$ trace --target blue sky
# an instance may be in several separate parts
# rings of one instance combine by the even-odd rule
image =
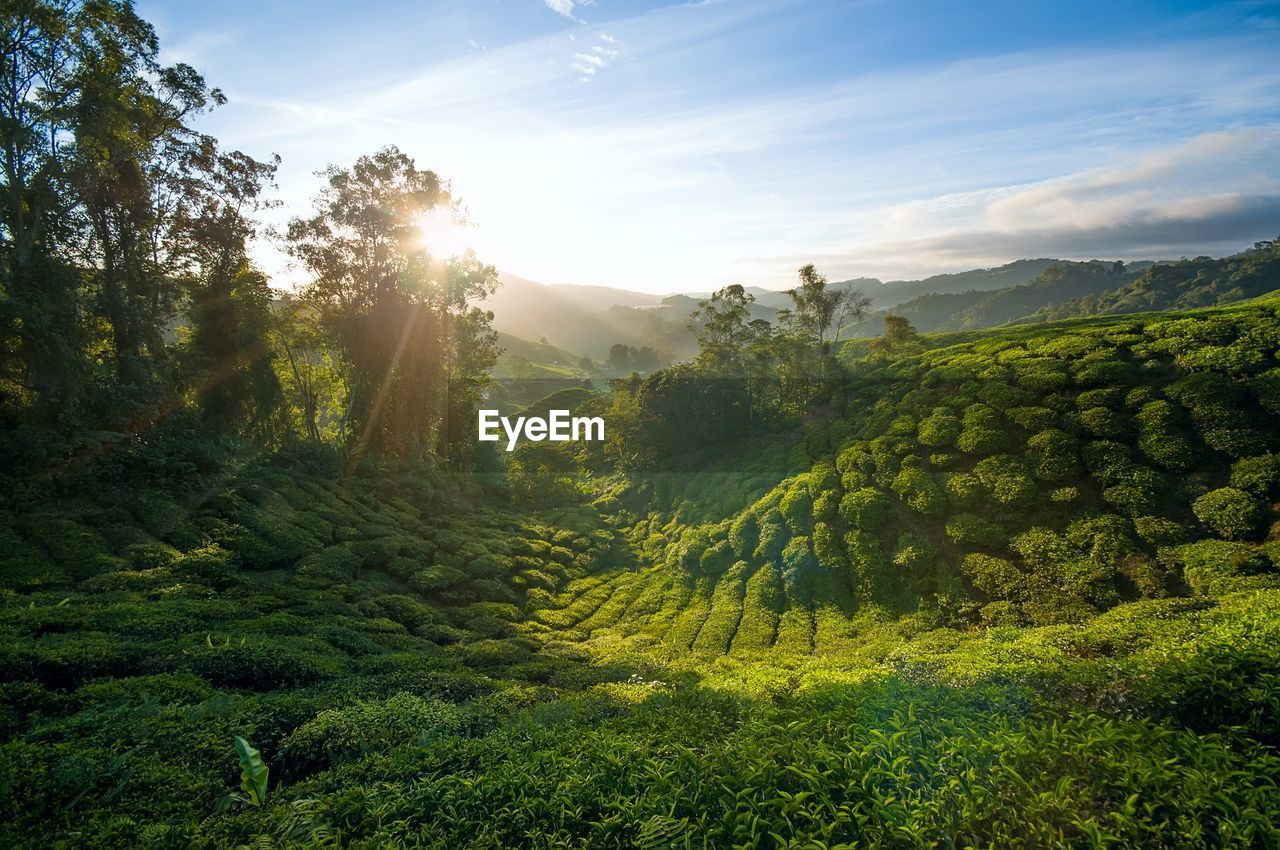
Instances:
[[[304,211],[319,183],[313,172],[392,142],[451,181],[475,223],[457,237],[503,270],[544,282],[599,284],[658,292],[713,288],[733,281],[777,288],[791,284],[796,267],[812,260],[833,279],[864,275],[890,279],[987,266],[1026,256],[1138,259],[1232,252],[1280,232],[1280,3],[812,2],[728,0],[676,4],[617,0],[428,0],[366,3],[290,0],[204,4],[147,0],[137,6],[159,31],[166,60],[191,62],[231,99],[203,123],[226,144],[257,156],[282,155],[278,194],[286,213]],[[297,276],[265,242],[256,249],[259,260],[281,282]]]

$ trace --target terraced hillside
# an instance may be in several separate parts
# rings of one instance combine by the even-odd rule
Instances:
[[[798,430],[742,442],[716,464],[674,463],[676,470],[585,478],[592,499],[555,510],[515,509],[489,477],[465,479],[428,467],[342,468],[289,455],[219,470],[195,487],[125,482],[0,517],[1,845],[19,847],[1015,847],[1266,847],[1280,840],[1272,814],[1280,805],[1280,596],[1277,532],[1280,303],[1267,301],[1225,309],[926,337],[916,354],[869,360],[851,343],[848,374]]]
[[[1280,323],[1270,302],[1238,308],[1010,329],[957,339],[940,334],[918,355],[890,362],[856,361],[837,416],[809,430],[810,465],[731,514],[691,523],[692,506],[649,510],[623,526],[641,568],[593,575],[572,583],[534,617],[538,622],[616,653],[643,652],[666,658],[840,657],[872,623],[910,621],[919,627],[1040,626],[1080,622],[1127,602],[1275,587],[1280,543],[1273,540],[1280,455],[1273,453],[1280,430]],[[639,511],[650,489],[634,481],[609,500]],[[745,476],[706,476],[724,489],[744,486]]]

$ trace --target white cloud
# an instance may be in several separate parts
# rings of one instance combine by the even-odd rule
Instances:
[[[543,0],[546,7],[557,13],[578,23],[585,23],[576,16],[575,11],[578,7],[592,5],[595,0]]]
[[[572,19],[575,17],[573,13],[575,5],[574,0],[544,0],[545,5],[553,11],[561,15]]]
[[[578,26],[575,44],[561,32],[368,78],[314,79],[271,100],[234,91],[217,134],[231,146],[285,157],[279,181],[289,212],[303,210],[317,183],[309,174],[329,161],[344,164],[391,141],[454,182],[473,212],[491,262],[522,276],[557,282],[604,283],[655,291],[712,288],[732,280],[774,286],[788,284],[800,263],[812,260],[832,277],[902,277],[999,263],[1028,254],[1122,257],[1153,251],[1165,256],[1249,241],[1275,211],[1280,179],[1280,67],[1263,60],[1273,46],[1256,41],[1200,41],[1068,51],[1042,50],[888,69],[839,79],[744,89],[732,34],[756,25],[753,14],[775,13],[776,4],[748,3],[671,6],[609,24],[609,34]],[[610,81],[625,59],[629,76],[645,85],[583,89]]]

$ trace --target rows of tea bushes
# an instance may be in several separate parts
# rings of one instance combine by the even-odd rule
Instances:
[[[571,653],[546,653],[525,623],[525,612],[616,560],[620,542],[591,512],[565,512],[536,520],[495,509],[443,481],[385,474],[373,479],[304,474],[269,465],[247,469],[215,490],[185,501],[160,489],[114,497],[108,492],[0,515],[0,716],[5,741],[0,758],[0,846],[191,846],[205,821],[244,804],[235,800],[241,767],[231,744],[240,735],[262,753],[273,796],[296,782],[376,753],[428,742],[438,735],[478,736],[501,726],[512,713],[599,680],[630,676],[619,668],[588,666]]]
[[[217,821],[206,847],[269,841],[273,847],[305,847],[320,839],[368,847],[891,847],[972,846],[1014,848],[1117,846],[1131,847],[1272,846],[1280,837],[1273,815],[1280,802],[1280,757],[1250,741],[1197,733],[1179,725],[1076,708],[1068,713],[1023,687],[985,684],[960,688],[914,683],[893,676],[840,685],[816,681],[764,698],[648,680],[596,688],[578,700],[530,710],[503,729],[480,738],[451,737],[371,757],[299,783],[263,817],[253,812]]]
[[[657,502],[626,529],[642,559],[686,586],[668,596],[680,617],[664,616],[660,598],[645,596],[647,606],[618,605],[618,633],[664,647],[668,655],[724,647],[724,655],[776,647],[780,654],[829,653],[854,619],[911,616],[940,627],[1041,625],[1084,620],[1125,601],[1276,586],[1280,543],[1272,539],[1280,482],[1280,320],[1271,302],[1215,311],[1011,328],[895,360],[857,360],[832,409],[845,412],[810,428],[807,444],[814,458],[808,471],[787,478],[740,511],[713,520],[688,522],[688,510]],[[586,632],[597,633],[607,624],[595,616]]]
[[[346,475],[277,460],[231,468],[197,488],[114,487],[0,514],[0,847],[157,847],[1267,847],[1280,843],[1280,594],[1273,527],[1280,474],[1280,322],[1272,304],[927,338],[921,352],[894,360],[855,360],[844,383],[795,433],[745,441],[708,469],[589,479],[594,502],[521,513],[492,491],[434,471],[401,467]]]

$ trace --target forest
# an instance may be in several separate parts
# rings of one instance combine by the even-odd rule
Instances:
[[[0,4],[0,728],[0,846],[18,848],[434,847],[809,848],[1275,847],[1280,844],[1280,320],[1280,242],[1266,241],[1234,256],[1149,264],[1034,261],[1023,282],[976,291],[956,288],[1000,273],[961,275],[899,310],[806,264],[766,315],[753,289],[732,283],[694,301],[684,329],[697,354],[665,366],[654,348],[616,343],[603,379],[591,360],[548,389],[533,360],[575,356],[551,344],[498,334],[490,308],[499,273],[472,252],[437,256],[424,222],[468,215],[450,181],[391,145],[327,169],[310,206],[267,228],[278,162],[227,149],[196,126],[227,99],[188,64],[163,65],[156,30],[126,1],[23,0]],[[564,410],[605,422],[603,441],[480,441],[476,412],[497,404],[523,417]],[[252,259],[255,239],[275,239],[306,277],[299,287],[271,281]]]

